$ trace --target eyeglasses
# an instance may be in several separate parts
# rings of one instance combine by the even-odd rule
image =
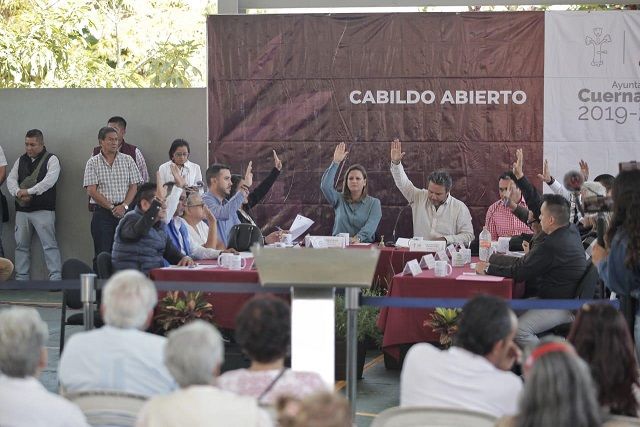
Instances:
[[[189,155],[189,153],[188,152],[184,153],[180,152],[175,152],[174,155],[176,157],[188,157]]]
[[[527,225],[531,225],[535,223],[540,223],[540,220],[539,219],[535,219],[531,221],[527,221],[526,225],[527,223]]]
[[[204,203],[202,203],[198,204],[186,205],[189,207],[203,207],[204,205]]]

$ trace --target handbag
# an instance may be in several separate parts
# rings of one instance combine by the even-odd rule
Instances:
[[[261,229],[254,225],[245,223],[241,223],[233,226],[230,231],[227,248],[234,249],[240,252],[249,251],[254,244],[263,244],[263,237]]]

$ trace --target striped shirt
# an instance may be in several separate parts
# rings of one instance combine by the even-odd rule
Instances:
[[[131,184],[137,184],[142,182],[142,178],[139,170],[136,164],[130,156],[117,152],[112,166],[108,164],[101,152],[88,160],[85,169],[83,183],[84,188],[91,185],[96,185],[99,192],[110,202],[114,204],[123,202]],[[95,200],[91,199],[90,202],[96,204]]]

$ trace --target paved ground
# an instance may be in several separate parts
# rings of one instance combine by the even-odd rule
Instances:
[[[398,404],[399,394],[399,371],[390,371],[385,369],[380,352],[376,351],[368,351],[363,379],[358,382],[358,390],[356,402],[357,420],[358,427],[364,427],[369,426],[374,416],[383,410]],[[36,307],[49,327],[49,339],[47,346],[49,357],[48,366],[42,374],[40,379],[47,389],[56,393],[58,388],[57,375],[57,367],[59,359],[60,313],[61,292],[0,291],[0,309],[8,306],[8,304],[24,304]],[[237,350],[230,346],[227,350],[226,358],[230,364],[240,365],[245,362]],[[66,338],[83,328],[79,326],[66,326]],[[335,387],[344,392],[344,382],[338,382]]]

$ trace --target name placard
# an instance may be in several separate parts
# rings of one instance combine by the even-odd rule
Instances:
[[[311,236],[307,235],[305,238],[305,246],[315,248],[344,248],[345,246],[344,238],[341,236]]]
[[[446,247],[446,241],[422,240],[409,240],[409,250],[412,251],[429,252],[436,253],[441,251],[445,251]]]
[[[420,267],[423,268],[430,269],[434,269],[435,267],[435,263],[436,261],[433,255],[434,254],[427,254],[422,257],[420,263]]]
[[[422,270],[417,260],[414,259],[406,263],[406,264],[403,270],[403,275],[406,275],[411,274],[412,276],[416,276],[420,274]]]

